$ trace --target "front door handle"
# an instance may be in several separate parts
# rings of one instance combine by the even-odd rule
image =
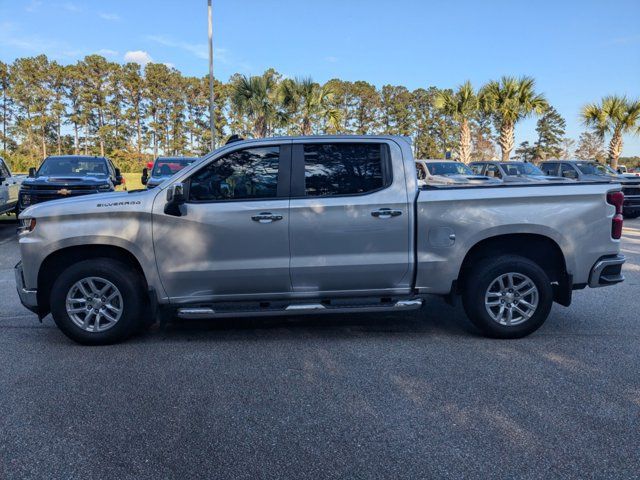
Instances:
[[[283,219],[283,215],[275,215],[269,212],[261,212],[260,214],[252,216],[251,219],[254,221],[261,223],[271,223],[275,221],[278,221]]]
[[[379,209],[371,212],[371,215],[376,218],[385,219],[393,217],[399,216],[403,213],[402,212],[401,210],[393,210],[389,208],[381,208]]]

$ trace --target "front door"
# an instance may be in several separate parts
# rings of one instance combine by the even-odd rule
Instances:
[[[396,143],[376,141],[319,141],[296,141],[293,148],[290,215],[291,274],[294,292],[312,295],[327,293],[355,294],[376,291],[380,293],[408,293],[411,284],[410,223],[411,216],[401,153]]]
[[[172,301],[189,303],[212,300],[265,298],[291,293],[291,284],[289,274],[289,204],[288,195],[291,146],[281,142],[273,145],[238,149],[214,159],[189,175],[185,183],[186,204],[180,206],[182,215],[176,216],[164,213],[165,195],[162,191],[155,200],[153,226],[155,254],[162,284]]]

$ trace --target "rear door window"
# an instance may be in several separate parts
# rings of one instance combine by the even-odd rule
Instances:
[[[478,175],[482,175],[483,173],[483,169],[485,165],[486,164],[475,164],[470,166],[474,174]]]
[[[488,164],[484,175],[495,178],[502,178],[502,174],[498,166],[497,166],[493,164]]]
[[[541,169],[545,175],[557,176],[558,172],[558,164],[556,163],[545,163],[540,166]]]
[[[371,143],[313,143],[304,145],[303,151],[304,159],[304,188],[305,196],[310,197],[340,196],[347,195],[364,194],[378,190],[388,185],[387,170],[383,156],[386,145]]]
[[[577,171],[572,165],[568,164],[562,164],[561,167],[561,176],[562,176],[566,178],[570,178],[577,179],[578,177],[578,173]]]

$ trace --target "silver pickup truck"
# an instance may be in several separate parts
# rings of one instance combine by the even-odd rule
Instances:
[[[21,184],[26,177],[23,175],[13,175],[4,159],[0,157],[0,214],[7,213],[16,213],[17,211],[18,196]]]
[[[569,306],[573,289],[610,285],[623,281],[619,240],[622,230],[620,185],[608,183],[419,186],[410,145],[404,138],[384,136],[274,138],[236,142],[219,149],[183,169],[152,190],[92,195],[31,206],[22,213],[19,237],[22,260],[15,268],[17,288],[23,304],[42,318],[50,312],[61,331],[83,345],[119,342],[158,317],[205,318],[318,313],[400,311],[420,308],[427,295],[441,295],[452,303],[460,296],[468,317],[488,337],[519,338],[536,330],[546,320],[553,302]]]

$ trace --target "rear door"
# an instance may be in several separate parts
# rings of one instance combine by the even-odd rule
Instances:
[[[186,181],[187,202],[181,206],[181,217],[164,213],[165,191],[160,192],[154,203],[154,217],[153,228],[155,253],[160,277],[169,296],[178,303],[210,300],[266,298],[291,294],[289,271],[289,201],[288,197],[291,149],[290,142],[259,145],[261,146],[239,148],[211,161],[192,173]]]
[[[374,292],[407,293],[411,285],[410,223],[411,217],[401,150],[395,143],[379,141],[326,141],[315,139],[311,141],[296,141],[293,148],[290,213],[291,278],[294,292],[310,294]]]

